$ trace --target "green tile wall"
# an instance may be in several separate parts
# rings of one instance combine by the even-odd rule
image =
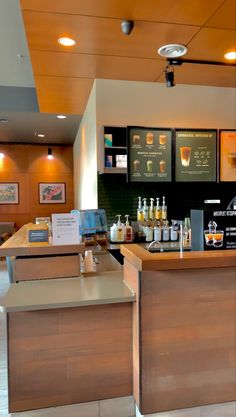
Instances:
[[[230,201],[236,194],[236,183],[143,183],[126,183],[126,175],[122,174],[103,174],[98,176],[98,207],[106,209],[108,227],[117,219],[114,215],[121,214],[124,221],[124,214],[129,214],[131,220],[136,220],[136,215],[138,196],[149,198],[153,198],[165,196],[168,209],[168,219],[182,219],[190,214],[190,209],[205,209],[204,199],[221,199],[221,206],[217,208],[225,209]]]

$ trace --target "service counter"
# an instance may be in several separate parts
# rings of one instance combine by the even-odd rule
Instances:
[[[1,310],[6,316],[7,323],[9,412],[15,412],[41,408],[93,401],[108,398],[127,396],[132,395],[132,303],[135,299],[135,295],[126,285],[123,280],[123,272],[118,270],[110,272],[102,272],[95,276],[47,280],[38,280],[11,284],[5,296],[0,300]]]
[[[150,253],[139,245],[121,245],[121,252],[124,257],[124,278],[129,287],[136,295],[136,301],[133,305],[133,392],[139,411],[143,415],[169,410],[179,409],[236,400],[236,250],[219,250],[208,252],[161,253],[157,254]]]
[[[50,279],[76,276],[80,275],[80,264],[79,253],[84,252],[85,248],[83,244],[59,245],[54,245],[50,243],[46,245],[38,243],[33,245],[29,245],[27,236],[28,230],[28,225],[25,225],[20,229],[0,247],[0,257],[6,257],[9,271],[10,281],[14,282],[38,279]]]
[[[26,281],[11,284],[7,293],[0,301],[2,314],[6,314],[7,322],[9,391],[9,411],[12,412],[133,395],[140,413],[144,415],[164,411],[235,400],[236,302],[236,251],[186,252],[149,253],[143,245],[128,244],[119,246],[124,262],[123,268],[104,250],[99,254],[100,270],[91,277],[77,276],[57,279]],[[14,249],[28,256],[37,249],[20,247]],[[66,254],[70,253],[70,248],[66,247]]]

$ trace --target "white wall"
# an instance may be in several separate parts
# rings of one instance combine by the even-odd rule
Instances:
[[[96,177],[98,168],[101,172],[104,164],[104,149],[103,126],[124,126],[129,125],[161,127],[236,129],[236,89],[228,88],[182,85],[177,85],[173,88],[166,88],[165,84],[156,83],[104,80],[99,79],[95,82],[74,146],[75,182],[75,202],[77,208],[97,208],[97,184]],[[87,203],[92,202],[93,207]]]
[[[96,82],[95,82],[92,89],[81,123],[75,140],[73,149],[74,165],[74,171],[75,209],[92,209],[97,208],[97,147],[96,140],[97,136],[96,127]]]
[[[97,95],[96,99],[97,103],[97,126],[103,125],[131,125],[160,127],[205,128],[226,128],[231,129],[236,127],[236,89],[232,88],[209,87],[201,86],[177,85],[172,88],[166,88],[165,84],[157,83],[138,82],[103,80],[97,80],[96,87]]]

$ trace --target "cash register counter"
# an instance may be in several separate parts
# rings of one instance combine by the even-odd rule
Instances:
[[[7,293],[0,301],[1,310],[7,319],[9,394],[9,411],[11,412],[125,396],[133,394],[139,410],[143,415],[163,411],[235,400],[235,362],[236,322],[235,265],[236,251],[184,252],[181,257],[178,252],[150,253],[143,247],[135,244],[120,245],[121,253],[124,257],[124,266],[117,266],[118,270],[102,271],[91,277],[68,277],[61,279],[38,280],[11,284]],[[36,251],[36,248],[28,248],[27,256]],[[101,256],[112,256],[103,252]]]
[[[121,245],[121,252],[124,257],[124,278],[130,289],[136,293],[136,301],[133,305],[133,392],[139,411],[143,415],[164,411],[236,400],[236,250],[218,250],[202,252],[164,253],[150,253],[139,244]]]

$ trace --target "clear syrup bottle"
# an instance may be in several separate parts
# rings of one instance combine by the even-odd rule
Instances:
[[[162,197],[163,201],[162,199],[161,215],[163,221],[166,221],[167,219],[167,207],[165,201],[165,196]]]

